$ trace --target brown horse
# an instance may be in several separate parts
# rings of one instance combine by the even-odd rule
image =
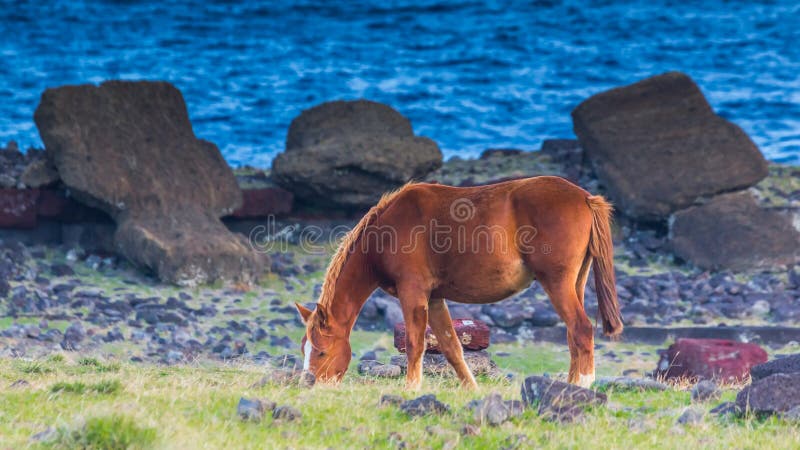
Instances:
[[[297,303],[297,308],[307,328],[303,342],[304,366],[320,380],[340,381],[347,369],[351,358],[349,336],[358,314],[369,295],[379,287],[399,299],[407,329],[406,344],[408,359],[406,388],[417,389],[421,384],[425,329],[429,323],[444,354],[465,387],[476,387],[476,382],[463,357],[463,351],[452,325],[445,298],[458,302],[483,304],[497,302],[527,287],[534,279],[540,282],[566,326],[571,359],[568,381],[587,387],[594,381],[593,326],[583,308],[584,288],[593,260],[599,310],[605,335],[619,335],[623,327],[616,296],[612,243],[609,223],[612,207],[600,196],[596,196],[559,177],[544,176],[475,187],[455,187],[433,184],[409,184],[383,197],[358,223],[344,239],[329,266],[316,309],[312,311]]]

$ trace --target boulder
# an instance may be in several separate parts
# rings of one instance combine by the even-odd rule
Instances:
[[[750,373],[750,368],[767,360],[767,353],[759,346],[755,344],[738,342],[720,339],[679,339],[662,354],[654,375],[668,379],[711,380],[721,382],[739,382],[746,379]]]
[[[476,351],[488,348],[490,341],[490,330],[488,326],[485,322],[475,319],[454,319],[452,321],[456,334],[464,349]],[[406,350],[406,330],[404,322],[400,322],[395,325],[394,330],[394,347],[403,354]],[[425,336],[426,352],[435,353],[439,353],[438,341],[428,325]]]
[[[414,399],[405,401],[400,404],[400,410],[412,417],[426,416],[433,414],[443,414],[449,412],[450,408],[449,406],[441,402],[432,394],[428,394]]]
[[[539,415],[549,419],[564,422],[571,422],[581,417],[585,409],[590,406],[605,404],[607,400],[606,395],[581,387],[541,376],[530,376],[523,381],[521,392],[523,404],[531,408],[536,407]]]
[[[572,113],[574,130],[601,183],[608,189],[609,195],[619,209],[629,217],[642,220],[663,220],[676,211],[692,205],[697,198],[752,186],[767,175],[767,163],[756,146],[741,128],[714,113],[698,86],[684,73],[670,72],[592,96],[579,105]]]
[[[492,426],[497,426],[502,424],[508,420],[511,416],[509,405],[502,398],[499,393],[492,393],[480,402],[475,409],[473,416],[476,422],[480,424],[488,424]]]
[[[800,407],[800,373],[792,373],[790,374],[775,374],[759,380],[755,381],[737,394],[736,401],[737,408],[741,411],[765,415],[786,413],[795,408]]]
[[[305,111],[292,121],[288,132],[285,151],[277,156],[273,162],[272,175],[276,181],[294,194],[298,200],[320,206],[334,206],[356,209],[373,206],[383,193],[396,188],[410,180],[419,179],[442,165],[442,154],[435,142],[427,138],[414,135],[410,121],[389,106],[365,100],[328,102]]]
[[[752,367],[750,372],[753,382],[775,374],[785,374],[800,373],[800,354],[795,354],[780,358],[761,364]]]
[[[396,378],[402,376],[402,370],[400,366],[392,364],[385,364],[372,360],[360,361],[357,367],[359,374],[381,378]]]
[[[670,243],[676,255],[704,269],[716,270],[720,269],[743,270],[759,267],[770,267],[787,265],[800,261],[800,231],[794,227],[791,217],[775,210],[762,207],[749,192],[738,192],[714,197],[705,204],[689,208],[675,213],[670,223]]]
[[[709,380],[701,380],[691,389],[691,399],[693,403],[699,403],[717,400],[721,397],[721,391],[718,387],[717,384]]]
[[[67,86],[44,91],[34,117],[49,158],[56,167],[63,182],[78,200],[106,211],[118,223],[115,239],[118,250],[130,260],[155,272],[162,280],[181,285],[195,285],[220,279],[247,283],[260,273],[261,262],[243,238],[228,231],[218,218],[229,214],[242,204],[242,196],[233,174],[215,145],[195,137],[181,93],[169,83],[109,81],[100,85]]]

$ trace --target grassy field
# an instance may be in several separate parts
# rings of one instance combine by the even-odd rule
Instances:
[[[681,386],[664,392],[608,391],[608,406],[591,410],[583,423],[562,425],[540,419],[533,410],[498,427],[481,426],[478,436],[464,436],[459,432],[465,424],[475,423],[466,403],[495,391],[507,399],[518,399],[522,376],[547,372],[557,376],[565,369],[568,358],[565,346],[548,344],[522,345],[494,345],[495,359],[505,372],[516,374],[515,379],[481,379],[478,392],[463,393],[453,381],[428,377],[420,394],[404,392],[402,380],[379,380],[364,378],[351,370],[342,386],[317,386],[312,389],[271,385],[252,387],[263,375],[266,368],[247,364],[198,363],[180,366],[141,365],[61,353],[39,360],[0,360],[0,448],[138,448],[399,448],[505,448],[554,448],[683,449],[718,448],[800,448],[800,426],[780,419],[744,419],[707,416],[699,425],[676,425],[676,420],[690,404],[690,392]],[[606,342],[598,352],[598,375],[618,375],[625,369],[650,369],[654,363],[656,348]],[[270,417],[259,423],[241,421],[236,414],[236,405],[241,396],[268,399],[298,408],[304,416],[298,422],[276,422]],[[399,394],[408,399],[429,392],[451,406],[451,414],[410,419],[393,406],[379,407],[381,394]],[[360,333],[354,338],[355,346],[388,342],[388,334]],[[50,429],[51,439],[44,443],[32,440],[32,435]],[[733,400],[736,390],[732,388],[724,391],[722,400]],[[20,378],[28,384],[11,387]],[[706,411],[717,402],[700,406]]]

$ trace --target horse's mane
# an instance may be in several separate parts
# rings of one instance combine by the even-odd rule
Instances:
[[[318,303],[323,306],[328,306],[332,302],[337,279],[338,279],[342,268],[347,260],[353,246],[372,220],[382,211],[401,193],[415,183],[410,182],[397,189],[383,194],[378,203],[369,210],[346,236],[342,240],[326,271],[326,275],[322,287],[322,291]]]

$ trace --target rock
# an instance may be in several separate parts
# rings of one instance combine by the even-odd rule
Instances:
[[[465,351],[464,354],[465,361],[475,376],[501,377],[502,375],[496,364],[485,351]],[[423,358],[423,373],[427,375],[455,377],[455,373],[447,361],[443,354],[424,353]],[[396,355],[391,357],[390,363],[401,367],[402,372],[405,373],[408,365],[406,355]]]
[[[464,436],[479,436],[480,434],[480,428],[477,426],[470,424],[465,424],[461,429],[460,433]]]
[[[725,268],[733,270],[749,270],[753,268],[779,266],[800,262],[800,232],[794,226],[790,217],[774,210],[760,207],[750,192],[742,192],[717,196],[706,203],[677,212],[670,224],[670,242],[673,249],[678,256],[702,268],[715,270]]]
[[[509,408],[500,395],[496,393],[492,393],[483,400],[478,408],[476,408],[474,415],[475,420],[480,424],[488,424],[492,426],[497,426],[508,420],[510,416]]]
[[[656,380],[640,378],[624,377],[599,377],[594,383],[594,387],[599,388],[611,388],[617,390],[629,390],[652,391],[664,391],[670,388],[669,386]]]
[[[532,326],[537,327],[551,327],[555,326],[559,324],[561,320],[559,316],[555,312],[551,310],[538,310],[537,308],[532,317],[527,322]]]
[[[489,347],[490,340],[490,330],[488,326],[485,322],[475,319],[454,319],[452,322],[458,338],[465,350],[483,350]],[[406,331],[405,324],[401,322],[394,326],[394,347],[403,354],[406,349]],[[428,325],[426,328],[425,341],[426,339],[426,352],[439,353],[438,341]]]
[[[701,409],[693,407],[688,407],[684,411],[677,420],[678,425],[694,425],[698,424],[702,422],[705,415],[705,412]]]
[[[585,408],[595,405],[605,404],[607,400],[606,395],[574,385],[540,376],[529,376],[523,382],[521,392],[523,403],[529,408],[537,407],[538,414],[548,419],[563,422],[572,422],[581,417]]]
[[[484,160],[492,158],[501,157],[499,158],[506,157],[517,156],[523,153],[523,150],[519,149],[509,148],[490,148],[481,152],[479,159]]]
[[[82,341],[86,338],[87,334],[81,322],[77,321],[74,322],[65,330],[61,346],[65,350],[78,350]]]
[[[785,374],[800,373],[800,354],[794,354],[767,362],[763,364],[756,365],[751,368],[750,373],[753,381],[760,380],[772,375],[780,373]]]
[[[530,408],[538,406],[537,410],[539,415],[551,420],[556,420],[560,422],[571,422],[581,417],[585,408],[594,405],[606,404],[606,395],[585,388],[539,376],[532,376],[525,379],[522,383],[522,400],[525,405]]]
[[[578,141],[573,139],[547,139],[542,142],[541,153],[548,155],[555,161],[564,167],[566,177],[572,181],[577,182],[588,168],[584,168],[584,153]]]
[[[412,179],[419,179],[442,165],[442,155],[436,143],[427,138],[414,136],[410,121],[389,106],[365,100],[328,102],[305,111],[292,121],[288,132],[285,152],[278,154],[273,163],[272,177],[302,201],[328,207],[362,208],[374,205],[383,193],[398,187]]]
[[[690,206],[697,198],[750,187],[767,175],[767,162],[750,138],[736,125],[715,114],[696,84],[684,73],[670,72],[592,96],[579,105],[572,113],[575,132],[600,181],[607,189],[617,208],[629,217],[647,220],[663,220],[675,211]]]
[[[291,406],[287,405],[283,405],[275,408],[273,412],[273,419],[277,420],[286,421],[291,421],[300,420],[302,417],[302,413],[297,409]]]
[[[300,383],[302,371],[289,368],[276,368],[269,371],[254,387],[260,387],[267,384],[288,385]]]
[[[800,422],[800,406],[796,406],[783,415],[784,419],[794,422]]]
[[[527,307],[522,308],[518,305],[508,304],[493,304],[484,306],[483,311],[491,318],[495,325],[504,328],[512,328],[517,326],[527,320],[531,319],[535,316],[533,308]]]
[[[257,422],[262,420],[266,410],[275,410],[275,402],[265,401],[257,399],[250,399],[243,397],[241,397],[237,406],[237,413],[241,419],[249,421],[255,421]]]
[[[285,215],[291,212],[294,198],[292,193],[282,188],[275,186],[262,188],[244,189],[242,192],[243,199],[242,206],[233,211],[231,216],[240,219],[246,219],[265,218],[270,216]]]
[[[231,233],[218,218],[232,212],[241,205],[241,193],[231,170],[214,144],[195,138],[181,92],[168,83],[111,81],[99,85],[68,86],[45,90],[34,116],[49,159],[53,161],[64,183],[78,200],[106,211],[117,223],[114,241],[119,251],[130,260],[155,272],[162,281],[191,286],[220,279],[247,283],[260,273],[261,261],[251,249],[243,236]]]
[[[9,386],[9,388],[14,389],[25,388],[30,386],[30,384],[27,380],[21,379],[19,379],[15,381]]]
[[[736,402],[724,402],[710,410],[709,413],[719,416],[725,416],[731,414],[739,414],[740,412],[735,403]]]
[[[383,394],[380,399],[379,405],[383,406],[394,405],[399,405],[405,401],[401,396],[397,395],[387,394]]]
[[[301,387],[309,388],[314,386],[316,379],[315,375],[309,371],[304,371],[299,375],[298,385]]]
[[[524,403],[519,400],[508,400],[504,402],[508,410],[509,418],[515,418],[520,416],[524,413],[525,407]]]
[[[718,400],[721,396],[721,392],[717,385],[713,381],[705,380],[701,380],[691,389],[691,398],[692,402],[705,402]]]
[[[400,410],[412,417],[420,416],[424,416],[432,414],[442,414],[450,411],[450,407],[449,406],[437,400],[434,394],[428,394],[414,399],[405,401],[400,404]]]
[[[58,436],[58,430],[53,427],[49,427],[44,430],[36,433],[31,436],[30,439],[33,442],[49,443],[51,441],[55,440]]]
[[[0,228],[16,228],[27,229],[34,228],[37,223],[37,204],[40,193],[38,189],[32,189],[0,188]]]
[[[48,186],[58,182],[59,178],[58,172],[51,162],[44,157],[41,157],[31,162],[24,170],[21,175],[20,180],[27,188],[36,188]]]
[[[778,373],[755,381],[737,394],[736,405],[741,411],[762,415],[768,415],[785,413],[800,405],[800,373],[782,374]]]
[[[768,354],[759,346],[755,344],[738,342],[720,339],[679,339],[662,353],[655,375],[669,379],[712,380],[722,382],[740,382],[748,377],[752,366],[765,362]]]
[[[358,369],[359,374],[381,378],[396,378],[402,376],[402,370],[400,366],[392,364],[385,364],[372,360],[367,360],[359,362]]]

